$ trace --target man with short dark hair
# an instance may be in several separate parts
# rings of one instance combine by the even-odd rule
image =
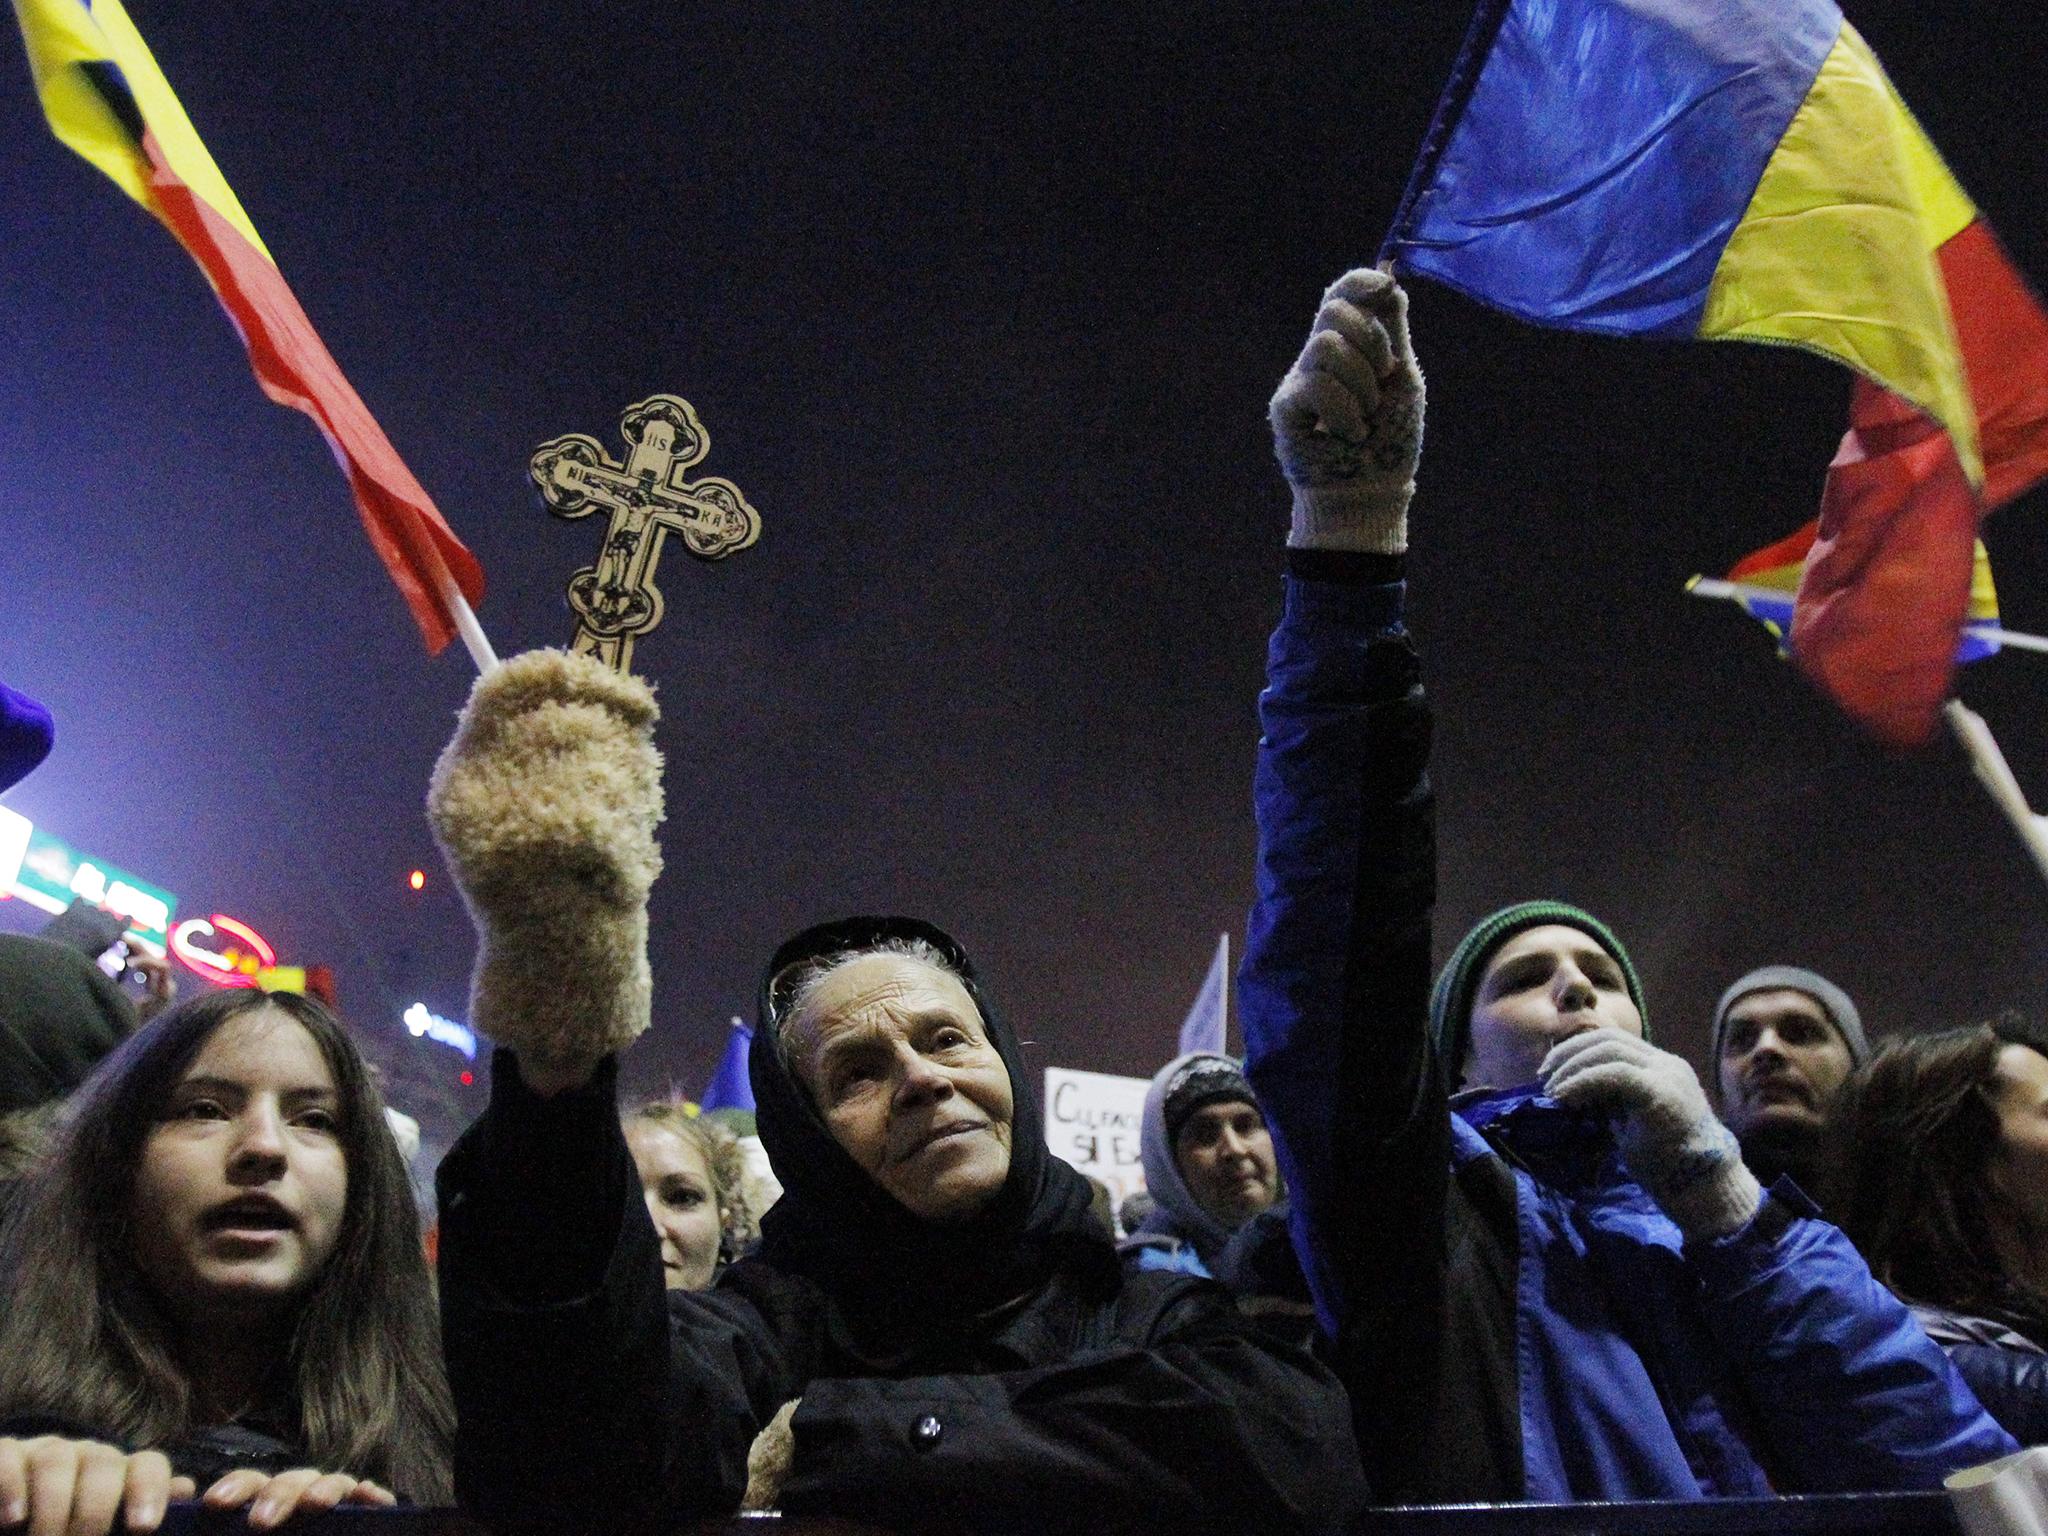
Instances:
[[[1722,1118],[1740,1141],[1745,1161],[1765,1184],[1787,1174],[1811,1195],[1822,1199],[1823,1134],[1828,1108],[1852,1072],[1869,1058],[1870,1050],[1856,1005],[1840,987],[1814,971],[1790,965],[1770,965],[1749,972],[1726,989],[1716,1007],[1713,1030],[1713,1062]]]

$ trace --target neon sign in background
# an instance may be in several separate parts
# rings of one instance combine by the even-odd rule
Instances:
[[[18,898],[51,914],[62,913],[76,896],[127,920],[127,938],[161,955],[169,942],[171,918],[177,897],[97,858],[83,854],[6,807],[0,807],[0,894]]]
[[[269,990],[304,990],[303,969],[277,967],[275,950],[259,933],[235,919],[216,912],[206,919],[194,918],[180,922],[170,933],[170,950],[180,961],[197,974],[222,986],[247,988],[261,986]],[[295,971],[297,984],[291,985],[292,975]]]

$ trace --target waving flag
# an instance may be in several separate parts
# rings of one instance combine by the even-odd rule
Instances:
[[[163,223],[200,266],[248,348],[257,383],[272,400],[305,413],[317,423],[349,480],[369,539],[396,583],[433,654],[445,647],[456,627],[446,595],[450,582],[470,604],[482,600],[481,567],[449,527],[330,356],[117,0],[13,0],[37,90],[52,132]]]
[[[751,1086],[748,1064],[753,1030],[736,1016],[732,1021],[727,1043],[711,1082],[702,1095],[701,1104],[705,1112],[722,1109],[733,1109],[751,1112],[756,1108]]]
[[[1830,0],[1483,0],[1381,255],[1535,324],[1615,335],[1746,340],[1802,347],[1855,369],[1849,430],[1831,466],[1789,629],[1794,657],[1853,716],[1894,743],[1922,741],[1935,727],[1967,614],[1978,521],[2048,472],[2048,321],[1858,35]]]
[[[1221,937],[1211,965],[1200,990],[1181,1026],[1178,1047],[1181,1054],[1199,1051],[1226,1054],[1229,976],[1229,937],[1226,931]]]
[[[1818,522],[1809,522],[1793,535],[1742,558],[1723,580],[1694,577],[1686,586],[1697,596],[1735,601],[1779,640],[1781,649],[1789,654],[1796,596],[1809,555],[1816,540]],[[1997,597],[1988,553],[1980,540],[1974,549],[1966,618],[1953,660],[1958,666],[1981,660],[2009,645],[2031,650],[2048,650],[2048,640],[2006,629],[2000,619]]]

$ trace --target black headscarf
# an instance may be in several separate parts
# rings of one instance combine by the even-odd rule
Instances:
[[[749,1062],[759,1136],[785,1192],[762,1221],[761,1261],[814,1283],[835,1306],[830,1329],[839,1348],[880,1368],[949,1334],[962,1339],[1006,1306],[1063,1273],[1091,1287],[1116,1288],[1117,1262],[1110,1238],[1090,1211],[1092,1189],[1079,1173],[1049,1154],[1015,1037],[992,1007],[965,952],[949,934],[916,918],[861,916],[813,926],[779,946],[763,977]],[[921,940],[946,959],[974,1002],[1008,1073],[1015,1105],[1008,1178],[991,1203],[962,1224],[943,1226],[922,1220],[883,1189],[835,1141],[804,1086],[786,1066],[775,1042],[789,999],[775,995],[775,980],[806,961],[869,950],[889,940]]]

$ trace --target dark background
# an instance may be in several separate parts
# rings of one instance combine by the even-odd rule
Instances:
[[[133,18],[331,349],[490,576],[482,619],[501,652],[569,639],[562,582],[596,552],[596,527],[547,518],[523,479],[531,449],[565,431],[616,439],[620,408],[657,390],[691,398],[713,437],[703,471],[737,480],[765,518],[761,544],[718,568],[667,560],[668,621],[636,656],[662,690],[670,815],[654,909],[655,1031],[626,1058],[633,1087],[700,1089],[771,945],[801,923],[852,909],[910,909],[950,925],[983,956],[1038,1062],[1144,1074],[1165,1057],[1221,930],[1240,930],[1251,887],[1250,770],[1265,636],[1277,612],[1285,502],[1263,415],[1328,279],[1373,256],[1465,23],[1464,5],[1054,6],[198,4],[132,0]],[[1736,611],[1681,591],[1811,516],[1847,403],[1842,371],[1784,350],[1605,342],[1533,331],[1426,287],[1413,304],[1431,411],[1413,533],[1411,606],[1437,704],[1444,863],[1439,947],[1504,900],[1553,893],[1607,914],[1633,947],[1660,1037],[1697,1056],[1719,987],[1756,962],[1799,960],[1845,983],[1880,1030],[1930,1025],[2048,1000],[2048,892],[1949,744],[1895,759],[1854,736]],[[472,938],[420,812],[424,781],[472,677],[460,647],[429,661],[311,424],[266,402],[200,275],[162,229],[49,137],[11,44],[0,105],[0,676],[54,707],[59,748],[6,802],[69,842],[269,935],[286,961],[325,961],[436,1142],[482,1102],[445,1049],[406,1038],[397,1015],[413,999],[460,1017]],[[1853,4],[1849,9],[2024,270],[2048,275],[2039,81],[2048,20],[2038,7]],[[2010,655],[1962,681],[2041,800],[2048,659]],[[2048,555],[2038,490],[1990,527],[2008,625],[2048,630]]]

